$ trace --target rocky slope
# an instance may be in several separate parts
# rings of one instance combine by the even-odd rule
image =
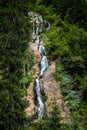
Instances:
[[[53,75],[54,74],[56,70],[56,66],[55,62],[52,62],[48,69],[45,73],[41,80],[40,79],[41,88],[44,92],[47,98],[47,102],[46,100],[45,105],[47,112],[47,113],[51,112],[52,108],[54,105],[55,102],[56,104],[57,105],[61,115],[61,117],[64,119],[61,121],[65,122],[69,122],[69,123],[71,122],[70,113],[69,109],[66,102],[64,102],[63,97],[60,86],[60,82],[58,82],[60,81],[56,82]]]
[[[61,121],[65,122],[69,122],[69,123],[71,122],[70,113],[69,109],[66,102],[64,102],[63,97],[61,92],[60,83],[61,82],[57,81],[59,82],[55,81],[53,74],[54,74],[56,70],[56,66],[55,62],[52,62],[47,70],[40,80],[41,89],[43,90],[47,98],[46,103],[45,101],[45,105],[47,113],[51,112],[53,105],[54,107],[54,102],[56,102],[56,106],[57,104],[61,115],[61,117],[64,119]],[[33,52],[35,56],[34,59],[34,63],[35,63],[33,67],[32,68],[32,74],[34,79],[33,80],[29,86],[27,90],[27,99],[29,102],[29,106],[26,110],[27,117],[28,116],[32,116],[35,112],[34,96],[34,91],[33,91],[35,86],[34,85],[34,80],[38,75],[40,70],[39,69],[38,63],[40,62],[41,58],[41,56],[38,50],[38,45],[34,43],[30,43],[30,48],[32,52]],[[43,44],[43,41],[40,43]]]

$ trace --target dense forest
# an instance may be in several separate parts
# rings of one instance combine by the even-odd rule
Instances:
[[[1,27],[0,40],[0,129],[3,130],[42,130],[87,130],[87,1],[85,0],[5,0],[1,0],[0,3],[1,6],[0,11],[0,23]],[[44,41],[47,52],[48,60],[56,62],[56,71],[54,75],[56,81],[61,81],[61,85],[60,85],[62,92],[65,101],[67,101],[71,112],[71,115],[73,119],[72,124],[64,124],[60,122],[61,118],[58,110],[56,104],[54,105],[54,109],[50,116],[46,115],[45,119],[39,122],[33,122],[36,118],[36,114],[30,118],[26,118],[25,108],[29,105],[25,98],[26,89],[29,84],[32,80],[32,76],[29,72],[33,63],[31,59],[34,59],[33,54],[29,48],[29,43],[31,35],[32,27],[31,23],[29,21],[28,11],[32,11],[42,15],[51,25],[50,29],[46,33],[44,30],[41,36],[42,40]],[[45,22],[44,25],[46,27],[48,23]]]
[[[0,37],[0,129],[7,130],[15,130],[15,129],[19,130],[25,129],[27,122],[25,114],[25,109],[28,104],[24,98],[25,88],[23,88],[27,85],[24,86],[23,80],[24,76],[26,78],[28,77],[28,84],[30,81],[32,76],[27,76],[26,71],[26,66],[28,63],[30,59],[28,58],[31,57],[27,55],[28,44],[29,38],[29,24],[27,14],[27,10],[28,10],[26,2],[22,0],[22,1],[15,0],[9,1],[11,0],[3,1],[4,0],[0,1],[1,8],[0,9],[1,16],[0,19],[1,30]]]

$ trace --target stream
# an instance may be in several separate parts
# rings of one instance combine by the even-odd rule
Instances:
[[[35,81],[36,83],[36,88],[35,86],[36,91],[37,101],[37,108],[38,116],[38,120],[41,120],[44,116],[44,112],[45,112],[44,108],[44,104],[42,98],[41,90],[40,83],[40,79],[41,77],[47,69],[49,65],[48,64],[48,59],[47,59],[45,47],[41,44],[40,37],[40,35],[43,31],[44,21],[42,15],[34,15],[34,13],[31,13],[33,19],[32,22],[33,20],[32,38],[34,42],[34,43],[38,45],[38,51],[40,52],[42,59],[41,57],[40,66],[40,71],[38,76]]]

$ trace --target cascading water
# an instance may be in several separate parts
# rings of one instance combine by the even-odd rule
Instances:
[[[33,35],[34,39],[33,39],[36,45],[37,44],[38,45],[38,49],[42,57],[41,62],[40,61],[41,68],[40,73],[36,79],[36,88],[37,100],[37,104],[38,116],[38,120],[41,120],[43,118],[44,114],[44,104],[42,100],[42,98],[40,86],[40,78],[44,73],[48,67],[48,61],[46,55],[45,47],[44,46],[40,44],[40,38],[39,34],[43,32],[43,19],[42,15],[35,15],[37,16],[36,19],[34,13],[31,12],[27,14],[32,17],[33,27]],[[40,21],[40,23],[37,22]],[[36,24],[36,28],[35,26]]]
[[[43,45],[39,45],[39,52],[40,52],[42,56],[41,63],[40,62],[41,66],[40,76],[42,76],[48,67],[48,61],[46,55],[45,47]]]
[[[46,54],[45,47],[43,45],[39,45],[39,51],[42,55],[43,56],[47,55]]]
[[[43,56],[41,62],[41,67],[40,76],[42,76],[48,67],[48,61],[46,56]]]
[[[36,36],[36,38],[35,43],[37,44],[41,43],[40,42],[39,36]]]
[[[38,109],[37,107],[38,113],[38,120],[41,120],[43,118],[44,114],[44,104],[42,100],[42,97],[40,87],[40,81],[39,81],[41,76],[42,76],[48,67],[48,61],[46,55],[45,47],[44,46],[40,44],[40,38],[37,34],[37,38],[35,42],[35,43],[39,45],[39,49],[38,49],[40,53],[42,56],[42,58],[40,64],[41,68],[40,73],[37,79],[36,80],[36,90],[38,105],[37,104]],[[39,18],[41,22],[40,26],[39,30],[40,28],[39,32],[42,32],[43,24],[43,19],[41,15],[39,15],[39,17],[37,18]]]
[[[42,99],[41,95],[42,97],[41,93],[40,86],[39,78],[37,78],[36,81],[36,91],[38,104],[37,106],[38,108],[37,107],[38,113],[38,120],[41,120],[43,118],[44,114],[44,105]]]
[[[40,84],[39,79],[40,81],[40,76],[42,76],[48,67],[48,61],[46,55],[45,47],[43,45],[39,45],[39,52],[41,53],[42,57],[40,64],[41,66],[40,74],[39,75],[37,79],[36,77],[36,90],[38,105],[38,109],[37,107],[38,111],[38,120],[41,120],[43,118],[44,114],[44,105],[42,99],[41,91],[40,88]]]

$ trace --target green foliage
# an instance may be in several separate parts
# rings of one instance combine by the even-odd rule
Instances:
[[[46,50],[47,48],[49,58],[52,60],[57,60],[57,59],[61,61],[64,66],[64,69],[70,73],[70,75],[73,75],[74,79],[76,79],[75,76],[76,78],[75,74],[80,75],[81,79],[82,77],[85,73],[87,67],[86,60],[87,53],[85,48],[87,48],[86,42],[87,44],[86,38],[87,40],[87,34],[83,29],[79,29],[75,26],[70,25],[66,25],[69,23],[66,23],[62,22],[61,26],[56,28],[52,28],[51,30],[47,32],[46,36],[44,36],[46,45]],[[56,78],[61,79],[61,75],[62,77],[62,85],[67,84],[66,82],[70,82],[68,81],[71,80],[71,76],[68,76],[67,78],[67,74],[63,76],[62,72],[61,74],[57,76],[55,73]],[[59,65],[58,68],[59,70]]]
[[[24,86],[24,87],[29,85],[32,80],[32,76],[30,75],[26,75],[28,76],[24,76],[20,81],[20,84]]]
[[[28,48],[29,32],[31,32],[30,26],[28,21],[27,12],[29,10],[33,10],[43,15],[51,24],[51,28],[46,34],[41,36],[44,40],[47,51],[48,57],[52,60],[61,61],[57,65],[57,69],[55,74],[56,80],[61,80],[61,86],[65,99],[69,101],[69,105],[71,110],[74,115],[73,116],[74,119],[73,126],[69,126],[67,125],[63,126],[60,122],[60,118],[58,112],[55,108],[50,118],[47,116],[45,120],[35,124],[31,124],[30,130],[35,130],[44,129],[51,130],[58,130],[62,129],[67,130],[74,130],[72,129],[81,130],[85,129],[81,126],[86,126],[86,118],[85,114],[87,109],[85,106],[87,99],[86,94],[87,96],[87,37],[87,32],[85,31],[87,27],[87,17],[86,13],[87,7],[87,0],[74,1],[58,0],[51,1],[53,0],[32,0],[28,1],[22,0],[18,1],[18,0],[13,1],[7,0],[8,1],[2,0],[4,1],[0,1],[1,6],[0,11],[1,16],[0,23],[1,27],[0,42],[0,80],[1,78],[0,87],[0,128],[4,130],[25,130],[29,129],[28,127],[28,123],[26,119],[24,111],[28,103],[24,99],[24,88],[32,81],[32,77],[30,75],[30,70],[33,63],[31,59],[34,58],[33,54],[27,50]],[[83,27],[83,29],[77,27]],[[42,98],[45,98],[44,94]],[[81,118],[82,122],[80,123]]]
[[[51,17],[50,14],[46,16],[51,22],[51,29],[44,35],[42,37],[45,43],[46,48],[48,56],[50,60],[54,60],[58,61],[56,68],[57,69],[55,74],[54,75],[55,79],[61,81],[61,88],[63,93],[65,97],[63,98],[66,100],[68,100],[70,109],[72,112],[73,113],[76,111],[80,111],[81,104],[82,104],[84,100],[85,102],[87,98],[86,94],[87,96],[87,57],[87,33],[85,30],[74,25],[72,25],[65,21],[62,21],[60,17],[55,14]],[[83,128],[82,124],[79,124],[79,119],[83,118],[82,117],[82,114],[78,114],[80,115],[80,118],[77,118],[77,122],[76,126],[78,130],[81,129],[86,129],[84,128]],[[84,109],[82,106],[82,110],[84,111]]]
[[[68,104],[71,111],[72,112],[73,122],[72,126],[69,128],[69,127],[67,128],[67,125],[66,128],[68,129],[68,128],[72,130],[72,129],[76,129],[75,128],[79,130],[81,129],[81,130],[85,129],[84,130],[86,129],[85,123],[86,123],[83,119],[83,114],[81,114],[85,112],[84,106],[86,105],[81,98],[84,97],[84,101],[86,101],[85,99],[87,98],[83,96],[86,96],[84,95],[85,94],[81,95],[81,91],[83,91],[84,89],[84,87],[82,83],[82,87],[83,86],[81,89],[80,87],[80,91],[75,91],[77,90],[76,85],[76,84],[78,77],[75,81],[75,78],[73,81],[73,78],[67,73],[66,72],[64,69],[64,67],[59,61],[57,64],[57,68],[56,72],[54,76],[56,75],[56,79],[61,81],[61,86],[60,86],[62,90],[64,96],[64,100],[69,102],[68,103]],[[81,84],[81,81],[85,82],[82,80],[81,80],[80,76],[79,79],[80,77],[79,81]],[[80,120],[82,120],[81,124],[80,121]],[[86,118],[85,115],[84,118]],[[87,88],[86,86],[85,90],[86,88]],[[73,90],[74,89],[76,90]]]
[[[42,0],[42,4],[46,6],[47,7],[52,6],[52,10],[57,14],[61,16],[61,18],[66,20],[73,24],[78,24],[83,27],[87,29],[87,21],[86,23],[87,19],[87,14],[86,16],[87,8],[87,1],[85,0],[79,0],[81,1],[77,0],[72,0],[74,1],[68,0],[69,1],[65,0],[56,0],[58,1],[54,0],[55,1],[49,0]]]
[[[27,9],[27,2],[29,1],[22,0],[18,1],[18,0],[13,1],[7,0],[8,1],[2,0],[4,1],[0,1],[1,6],[0,11],[0,17],[1,15],[0,23],[1,27],[0,40],[0,81],[1,79],[0,86],[0,129],[7,130],[16,130],[14,129],[21,130],[25,130],[29,129],[28,126],[28,124],[25,113],[25,108],[26,108],[28,104],[24,97],[25,90],[21,88],[20,81],[25,82],[24,78],[23,80],[22,78],[24,74],[24,72],[23,74],[24,69],[23,67],[25,63],[24,61],[27,56],[26,53],[28,47],[29,35],[29,24],[27,14],[28,7]],[[29,81],[30,83],[31,77],[27,77],[27,85]],[[29,63],[29,59],[27,62]]]
[[[82,115],[83,114],[85,110],[82,104],[85,104],[87,97],[87,50],[87,32],[85,31],[87,27],[87,14],[86,16],[87,8],[87,1],[85,0],[78,1],[78,0],[71,1],[71,0],[68,1],[64,0],[53,0],[55,1],[49,0],[37,0],[36,3],[37,3],[35,8],[34,8],[36,12],[40,13],[51,23],[51,27],[49,31],[44,35],[43,33],[42,37],[43,41],[44,41],[47,52],[48,58],[51,60],[58,61],[57,65],[56,66],[56,72],[54,76],[57,80],[61,81],[61,88],[65,98],[63,99],[68,100],[71,111],[74,113],[78,111],[78,114],[75,115],[74,122],[73,126],[71,127],[66,126],[65,130],[71,130],[75,129],[80,130],[85,129],[83,124],[85,124],[83,120],[81,121],[84,123],[79,123],[82,118],[84,114]],[[81,114],[80,111],[84,111]],[[75,122],[76,119],[76,124]]]
[[[47,115],[45,117],[45,119],[44,119],[39,122],[37,120],[33,122],[32,121],[31,119],[30,126],[30,130],[69,130],[67,129],[72,130],[72,127],[71,126],[66,124],[63,124],[59,121],[61,121],[61,119],[58,109],[58,107],[54,105],[53,108],[52,112],[51,112]]]

